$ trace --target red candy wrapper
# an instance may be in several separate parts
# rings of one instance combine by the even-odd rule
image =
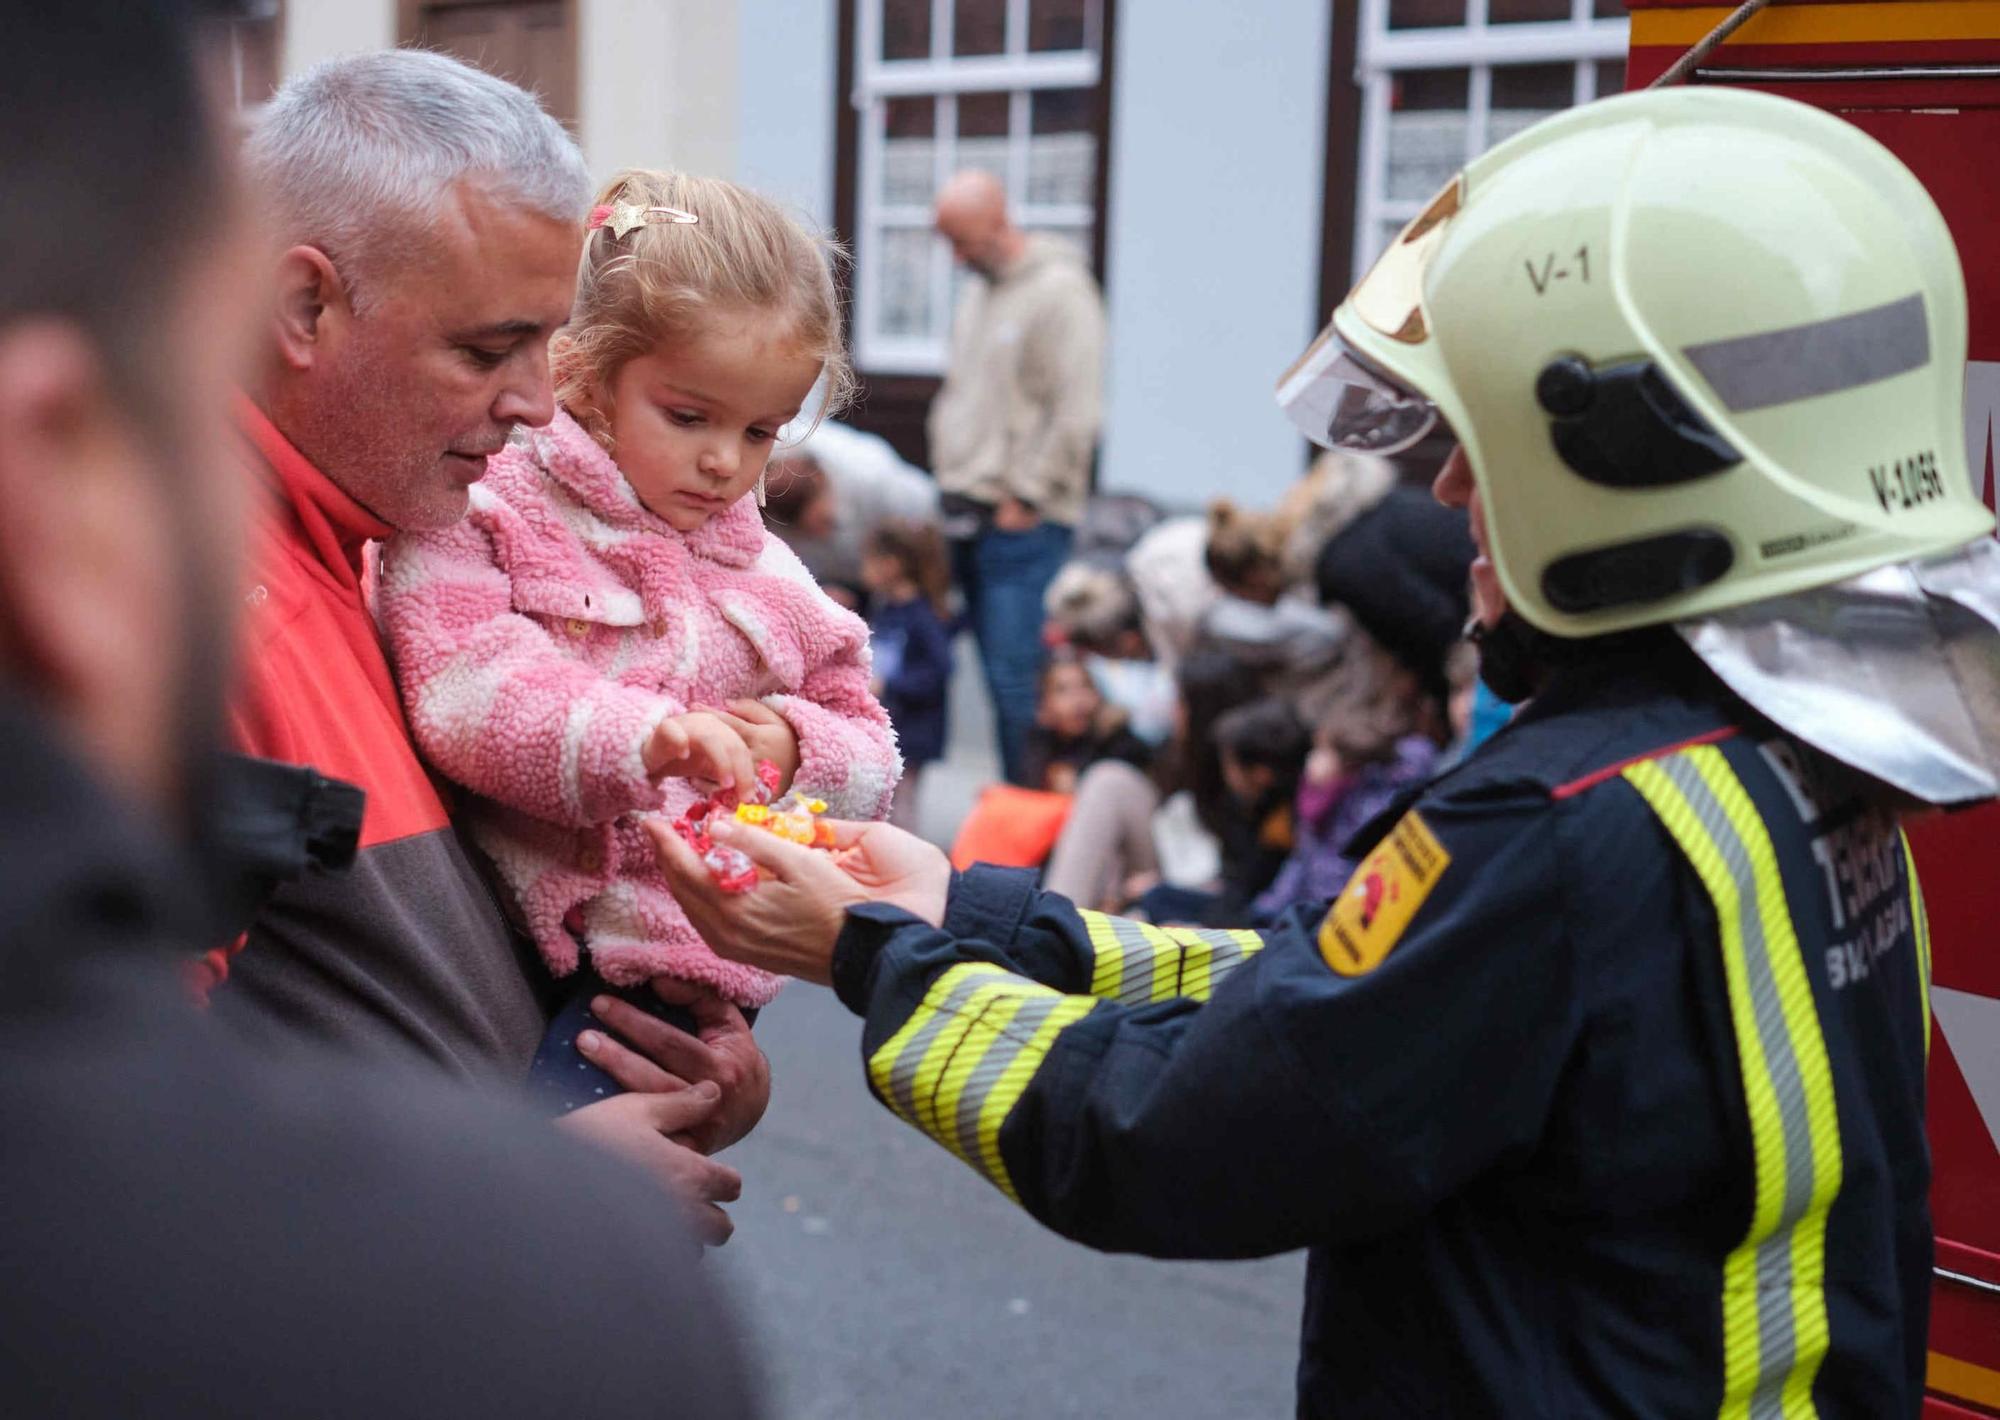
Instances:
[[[709,826],[714,816],[731,814],[742,803],[768,807],[776,795],[781,775],[773,762],[767,760],[756,763],[757,783],[746,798],[727,791],[691,804],[674,826],[677,831],[699,856],[722,892],[734,894],[752,890],[759,880],[756,866],[744,852],[715,842]],[[816,837],[815,846],[822,840],[830,847],[831,829]]]

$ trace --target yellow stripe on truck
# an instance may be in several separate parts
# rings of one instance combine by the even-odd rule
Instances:
[[[1927,1387],[1949,1397],[2000,1409],[2000,1372],[1974,1363],[1932,1351],[1927,1356]]]
[[[1870,0],[1866,3],[1774,5],[1758,13],[1726,41],[1724,45],[1763,45],[1976,40],[2000,38],[2000,4],[1990,0]],[[1702,39],[1737,8],[1725,5],[1639,11],[1631,17],[1631,42],[1634,47],[1669,46],[1685,49]]]

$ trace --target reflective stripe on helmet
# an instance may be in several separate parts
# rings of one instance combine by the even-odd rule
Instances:
[[[1685,347],[1683,353],[1732,412],[1746,412],[1856,388],[1927,366],[1930,359],[1930,338],[1923,297],[1915,294],[1871,309],[1831,319]]]

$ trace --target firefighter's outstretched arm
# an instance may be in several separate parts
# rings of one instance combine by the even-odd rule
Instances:
[[[1015,875],[984,869],[935,879],[927,898],[894,888],[901,905],[845,900],[831,916],[813,899],[840,890],[805,850],[758,850],[767,881],[733,901],[689,881],[691,855],[662,854],[696,928],[725,954],[797,971],[803,954],[788,909],[823,939],[824,970],[801,972],[831,984],[864,1021],[863,1056],[871,1089],[891,1110],[953,1152],[1052,1229],[1094,1246],[1163,1256],[1242,1257],[1386,1231],[1418,1216],[1462,1181],[1535,1140],[1560,1068],[1565,1001],[1548,836],[1497,824],[1438,837],[1420,820],[1405,820],[1326,917],[1301,913],[1262,933],[1171,931],[1083,912]]]

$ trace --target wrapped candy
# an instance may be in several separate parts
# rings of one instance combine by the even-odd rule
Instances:
[[[747,798],[739,800],[726,792],[692,804],[675,824],[676,831],[699,855],[719,889],[730,894],[752,890],[759,879],[755,864],[742,851],[714,841],[710,827],[714,815],[727,811],[739,822],[758,827],[805,847],[832,849],[835,837],[832,827],[819,817],[829,808],[824,801],[794,792],[774,799],[780,777],[775,764],[767,760],[756,765],[757,782]]]

